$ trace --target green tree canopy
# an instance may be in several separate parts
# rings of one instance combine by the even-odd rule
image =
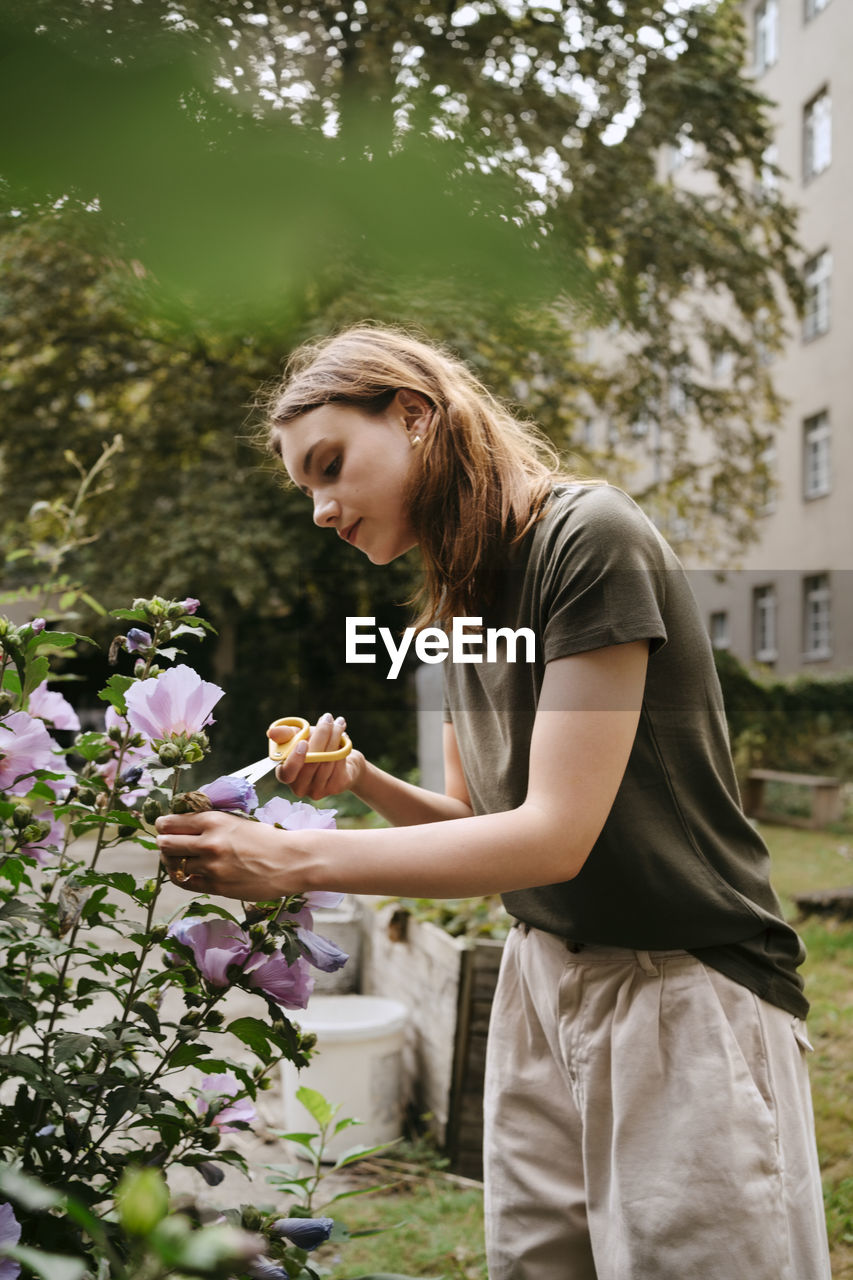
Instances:
[[[101,540],[75,553],[94,593],[112,605],[132,591],[200,595],[214,619],[269,618],[273,633],[310,636],[315,667],[329,618],[382,610],[411,591],[412,565],[376,574],[311,528],[302,497],[282,491],[244,438],[259,384],[277,376],[283,357],[303,338],[364,317],[419,325],[460,352],[494,390],[541,424],[575,465],[626,484],[682,546],[742,545],[767,488],[761,458],[779,414],[767,361],[781,341],[786,297],[799,297],[792,211],[759,181],[771,136],[766,104],[744,72],[745,42],[738,4],[580,0],[564,3],[342,0],[301,5],[269,0],[86,0],[0,4],[0,104],[15,126],[4,138],[0,305],[4,408],[1,449],[4,522],[21,521],[35,499],[51,499],[67,473],[66,448],[88,465],[116,430],[125,437]],[[673,147],[693,158],[672,173],[665,162]],[[279,661],[300,678],[286,644]],[[729,376],[715,379],[710,366],[728,361]]]

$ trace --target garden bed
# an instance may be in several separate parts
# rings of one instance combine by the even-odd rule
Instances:
[[[425,1116],[432,1136],[449,1158],[452,1170],[468,1178],[482,1177],[482,1102],[487,1028],[504,941],[482,937],[454,937],[432,922],[417,920],[394,904],[378,905],[378,899],[359,898],[363,922],[362,991],[402,1001],[410,1011],[403,1056],[404,1097],[411,1114]]]

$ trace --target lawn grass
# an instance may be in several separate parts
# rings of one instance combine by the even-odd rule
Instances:
[[[817,1138],[825,1195],[834,1280],[853,1280],[853,985],[853,924],[814,919],[797,924],[809,952],[803,971],[812,1008],[807,1029],[815,1050],[810,1060]],[[454,1186],[426,1169],[423,1182],[413,1190],[396,1191],[350,1200],[342,1216],[351,1230],[385,1227],[396,1228],[377,1236],[325,1248],[313,1256],[332,1271],[336,1280],[346,1280],[370,1272],[395,1271],[421,1277],[441,1277],[445,1280],[487,1280],[482,1240],[482,1197],[477,1189]],[[792,894],[853,884],[853,832],[818,832],[763,824],[761,830],[771,851],[773,880],[788,919],[797,919]]]
[[[809,953],[802,970],[811,1007],[807,1030],[815,1049],[810,1062],[816,1129],[830,1239],[834,1280],[853,1280],[853,1045],[853,923],[812,918],[797,925]],[[767,825],[761,830],[771,850],[773,879],[789,918],[797,920],[791,895],[802,891],[853,886],[853,833],[815,832]]]

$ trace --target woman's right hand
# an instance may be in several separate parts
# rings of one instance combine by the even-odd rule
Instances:
[[[305,763],[306,752],[336,750],[341,744],[341,736],[346,723],[343,717],[333,718],[331,713],[325,713],[311,729],[308,739],[298,743],[285,762],[276,769],[277,780],[289,786],[296,796],[316,800],[354,789],[364,769],[365,759],[362,753],[354,749],[343,760],[317,763]],[[278,726],[268,731],[268,736],[275,742],[286,743],[299,731],[291,726]]]

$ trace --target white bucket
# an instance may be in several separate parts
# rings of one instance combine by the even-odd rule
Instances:
[[[374,996],[349,994],[314,996],[308,1008],[293,1018],[303,1031],[317,1034],[315,1054],[308,1067],[299,1072],[290,1061],[281,1063],[285,1131],[308,1132],[315,1124],[295,1095],[302,1085],[318,1091],[332,1105],[341,1104],[336,1119],[353,1118],[363,1123],[345,1129],[331,1140],[324,1152],[324,1160],[333,1161],[356,1145],[374,1146],[400,1137],[402,1130],[402,1050],[407,1011],[402,1002]]]

